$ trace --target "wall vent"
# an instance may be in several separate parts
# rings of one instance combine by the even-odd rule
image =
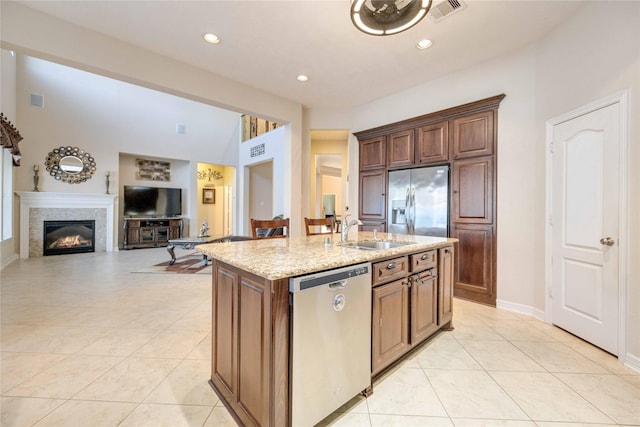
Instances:
[[[437,22],[454,13],[467,7],[461,0],[446,0],[436,5],[431,8],[428,14],[432,20]]]
[[[251,158],[259,156],[265,154],[265,144],[263,143],[250,148],[250,156]]]
[[[43,108],[44,106],[44,99],[43,95],[36,94],[34,93],[30,93],[30,105],[36,107]]]

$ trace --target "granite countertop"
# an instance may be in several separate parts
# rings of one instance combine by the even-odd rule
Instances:
[[[378,260],[445,246],[454,243],[458,239],[384,233],[378,232],[377,240],[402,242],[406,241],[415,243],[390,249],[376,250],[359,250],[340,243],[340,233],[332,234],[334,244],[324,244],[324,240],[329,234],[322,235],[216,243],[199,245],[194,249],[208,256],[264,278],[271,280],[293,277],[359,263]],[[374,240],[372,232],[351,232],[349,242]]]

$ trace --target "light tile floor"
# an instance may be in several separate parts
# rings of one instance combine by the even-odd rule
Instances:
[[[178,275],[131,272],[168,259],[165,248],[38,258],[15,262],[1,272],[1,426],[14,426],[232,426],[236,425],[207,383],[210,371],[210,274]],[[560,330],[527,316],[456,300],[454,304],[454,331],[440,333],[421,350],[374,384],[374,394],[368,398],[355,398],[321,424],[336,426],[465,426],[546,427],[640,425],[640,375],[619,363],[616,358]]]

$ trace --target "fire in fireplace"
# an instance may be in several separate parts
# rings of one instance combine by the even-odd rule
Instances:
[[[43,256],[90,252],[95,252],[95,220],[72,220],[70,221],[44,221]]]

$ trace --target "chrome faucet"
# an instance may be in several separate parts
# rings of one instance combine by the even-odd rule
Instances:
[[[361,221],[357,219],[353,219],[350,222],[348,218],[352,215],[347,213],[344,217],[342,225],[341,234],[341,242],[343,243],[347,242],[348,233],[350,228],[353,226],[362,225]]]

